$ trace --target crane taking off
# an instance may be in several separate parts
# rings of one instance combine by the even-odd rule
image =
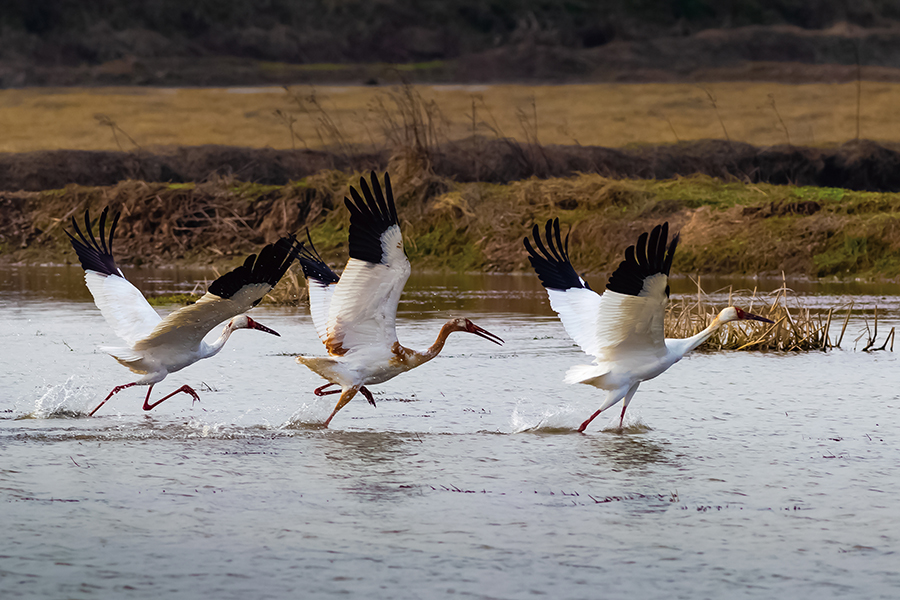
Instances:
[[[118,336],[126,342],[126,346],[101,348],[129,370],[143,376],[133,382],[116,386],[102,402],[89,413],[92,417],[115,393],[136,385],[150,385],[143,406],[143,410],[150,410],[165,400],[181,392],[189,394],[196,402],[200,398],[194,389],[186,384],[152,404],[149,400],[153,387],[168,375],[184,368],[199,360],[213,356],[222,349],[232,332],[239,329],[254,329],[276,335],[280,335],[243,314],[257,304],[273,288],[302,250],[302,245],[292,236],[283,237],[273,244],[265,246],[258,256],[250,255],[242,265],[215,280],[197,303],[178,309],[162,319],[136,287],[127,280],[117,265],[111,251],[120,214],[116,213],[106,237],[107,206],[99,218],[99,244],[93,233],[89,213],[85,211],[84,222],[89,239],[82,233],[73,216],[72,223],[75,235],[66,231],[85,271],[85,282],[103,316]],[[203,339],[212,328],[226,319],[231,319],[214,342],[207,344]]]
[[[374,398],[365,386],[384,382],[435,358],[441,351],[450,333],[459,331],[472,333],[500,345],[503,340],[464,318],[451,319],[443,325],[435,342],[425,351],[412,350],[399,344],[396,329],[396,313],[400,297],[411,270],[405,253],[389,176],[384,175],[384,193],[374,172],[370,176],[371,188],[364,179],[360,179],[361,194],[351,186],[352,200],[345,198],[345,203],[350,212],[349,260],[340,277],[323,262],[312,245],[302,252],[298,260],[308,281],[311,315],[318,334],[330,356],[326,358],[301,356],[296,359],[329,382],[314,391],[318,395],[340,393],[339,401],[323,425],[327,427],[336,414],[360,391],[374,407]],[[324,391],[332,385],[340,385],[340,390]]]
[[[600,413],[619,402],[623,403],[618,427],[622,431],[625,412],[641,382],[657,377],[706,340],[723,325],[738,320],[773,321],[732,306],[721,311],[706,329],[691,337],[682,339],[666,339],[664,335],[665,308],[669,297],[668,279],[678,239],[677,233],[668,244],[668,223],[654,227],[650,233],[641,233],[636,244],[626,248],[624,259],[610,277],[603,295],[597,294],[576,272],[568,256],[568,236],[562,242],[558,218],[547,221],[545,229],[546,247],[542,241],[538,225],[533,226],[534,248],[527,236],[523,241],[531,263],[549,296],[551,307],[559,316],[568,334],[586,353],[595,357],[594,364],[574,366],[566,373],[565,382],[587,384],[607,391],[606,401],[577,430],[582,433]]]

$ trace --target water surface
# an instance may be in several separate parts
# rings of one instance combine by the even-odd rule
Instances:
[[[273,598],[298,597],[645,598],[896,597],[900,584],[897,568],[900,524],[898,463],[900,402],[895,354],[840,351],[807,354],[697,353],[641,387],[629,409],[624,434],[613,431],[619,410],[600,416],[584,436],[573,431],[603,400],[594,388],[562,384],[566,368],[590,361],[566,336],[534,278],[521,276],[421,276],[411,280],[397,321],[401,343],[418,348],[428,346],[447,317],[464,315],[507,340],[502,349],[472,335],[454,334],[438,360],[374,388],[377,408],[355,398],[324,431],[319,426],[336,399],[311,394],[323,382],[293,360],[296,354],[325,354],[304,308],[254,308],[253,317],[283,334],[280,338],[251,331],[237,331],[221,354],[169,377],[154,389],[155,398],[187,382],[201,392],[200,404],[179,395],[146,414],[140,408],[146,388],[123,390],[91,419],[85,414],[130,374],[96,347],[116,341],[74,269],[7,269],[0,272],[0,325],[4,332],[0,364],[0,489],[5,534],[0,539],[0,596],[4,598]],[[897,288],[857,285],[803,289],[804,300],[823,307],[848,301],[878,309],[889,326],[898,320]],[[203,274],[146,272],[128,274],[145,290],[189,290]],[[692,294],[690,280],[673,283],[675,294]],[[862,313],[851,320],[848,336],[862,329]]]

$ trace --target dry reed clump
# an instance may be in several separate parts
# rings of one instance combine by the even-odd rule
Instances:
[[[756,289],[751,290],[728,291],[728,306],[737,305],[746,310],[772,320],[775,324],[767,324],[755,321],[735,322],[716,331],[700,348],[711,350],[756,350],[795,351],[826,350],[830,348],[839,347],[850,316],[848,308],[844,326],[836,343],[831,342],[829,330],[835,310],[830,308],[826,315],[814,313],[800,301],[784,283],[779,289],[766,294],[758,294]],[[696,297],[685,296],[667,308],[666,337],[683,338],[693,336],[706,328],[723,308],[712,305],[698,282]]]

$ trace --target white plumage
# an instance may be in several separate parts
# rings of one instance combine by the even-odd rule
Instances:
[[[623,404],[619,426],[621,431],[626,409],[641,382],[658,376],[707,339],[721,326],[735,320],[748,319],[772,323],[768,319],[747,313],[736,307],[725,308],[705,330],[687,339],[666,339],[664,335],[664,317],[669,294],[668,278],[678,238],[676,233],[667,249],[668,223],[656,227],[649,233],[642,233],[636,245],[626,249],[625,257],[611,277],[602,296],[595,293],[575,271],[568,257],[568,235],[564,243],[561,238],[559,223],[559,219],[547,221],[545,234],[547,246],[543,243],[537,224],[533,227],[534,248],[527,237],[524,241],[531,263],[547,291],[553,310],[557,312],[567,332],[584,351],[595,358],[594,364],[570,367],[564,382],[591,385],[607,391],[606,399],[599,409],[578,428],[582,432],[599,413],[622,400]]]
[[[167,376],[201,359],[213,356],[219,352],[233,331],[248,328],[279,335],[270,329],[257,323],[242,313],[256,305],[275,285],[301,250],[293,236],[285,237],[264,248],[257,257],[251,254],[243,265],[218,278],[195,304],[179,309],[162,318],[150,305],[138,289],[127,280],[116,264],[111,251],[119,215],[114,217],[107,240],[106,233],[107,208],[99,219],[100,243],[93,234],[89,213],[85,212],[85,228],[90,240],[82,233],[73,218],[74,235],[67,233],[85,271],[86,284],[104,318],[126,345],[101,348],[133,372],[142,375],[137,381],[115,387],[101,403],[90,412],[91,416],[118,391],[136,385],[150,385],[142,408],[149,410],[179,392],[189,393],[195,401],[200,398],[192,387],[185,385],[152,404],[149,399],[153,386]],[[203,339],[213,327],[227,319],[231,319],[217,340],[209,345]]]
[[[450,333],[457,331],[471,332],[499,344],[502,340],[465,319],[452,319],[444,325],[434,344],[421,353],[404,347],[399,343],[396,331],[396,312],[403,289],[410,274],[410,265],[405,253],[389,177],[385,174],[383,192],[376,176],[371,173],[371,189],[364,179],[359,180],[362,196],[351,186],[352,200],[344,199],[351,214],[349,238],[350,258],[340,278],[323,262],[310,241],[309,249],[302,252],[299,261],[308,280],[311,315],[318,334],[329,354],[328,358],[300,356],[297,360],[330,382],[314,390],[317,395],[340,393],[340,400],[324,424],[328,426],[333,417],[360,391],[373,406],[374,398],[365,386],[384,382],[437,356]],[[332,385],[341,385],[341,390],[323,391]]]

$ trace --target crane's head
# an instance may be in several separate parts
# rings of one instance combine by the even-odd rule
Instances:
[[[753,320],[768,323],[775,323],[768,319],[745,311],[737,307],[732,306],[725,309],[719,314],[718,318],[723,324],[734,321],[743,320]]]
[[[258,323],[246,315],[238,315],[229,322],[229,326],[232,330],[243,329],[254,329],[275,335],[280,337],[280,334],[273,330]]]
[[[471,333],[502,346],[503,340],[497,336],[476,325],[466,318],[456,318],[448,322],[445,327],[449,326],[449,332],[458,331]]]

